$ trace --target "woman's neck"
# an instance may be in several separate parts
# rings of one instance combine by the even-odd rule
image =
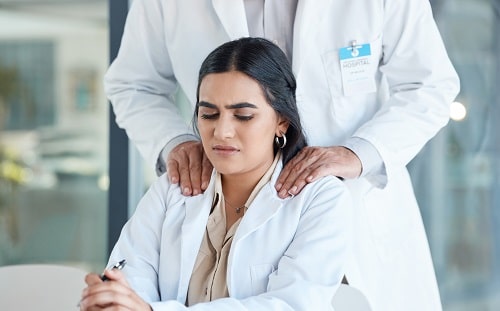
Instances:
[[[232,176],[221,176],[222,188],[223,194],[226,200],[230,202],[231,205],[236,206],[240,206],[244,205],[248,198],[259,181],[263,174],[257,179],[242,178],[238,176],[230,175]]]
[[[245,174],[229,174],[221,175],[222,191],[225,199],[229,201],[231,205],[236,206],[240,206],[244,205],[255,187],[267,171],[272,164],[272,160],[264,169]]]

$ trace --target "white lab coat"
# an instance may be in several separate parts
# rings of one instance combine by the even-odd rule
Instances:
[[[365,293],[376,311],[405,310],[441,310],[441,304],[428,244],[406,165],[448,121],[450,103],[457,94],[459,86],[458,78],[449,60],[433,18],[429,3],[421,0],[299,0],[294,27],[292,66],[297,79],[297,98],[302,120],[310,145],[324,146],[341,145],[350,137],[359,137],[371,143],[379,153],[385,165],[385,174],[370,176],[347,182],[355,198],[355,230],[354,251],[347,273],[348,282]],[[190,132],[190,128],[178,114],[173,94],[178,91],[177,99],[184,97],[194,108],[198,70],[208,53],[223,42],[249,35],[243,2],[239,0],[134,0],[119,54],[106,76],[106,89],[117,115],[117,121],[152,165],[165,144],[178,136]],[[371,73],[378,91],[361,90],[350,96],[344,96],[339,60],[339,49],[348,46],[353,40],[360,44],[371,43],[372,65]]]
[[[348,254],[352,214],[352,201],[347,187],[335,177],[324,178],[308,186],[298,195],[291,199],[279,199],[273,186],[281,170],[280,161],[271,179],[259,192],[242,219],[234,236],[228,259],[227,283],[230,297],[193,306],[189,310],[318,310],[332,310],[331,300],[343,277]],[[141,201],[135,213],[124,227],[119,239],[112,252],[110,262],[126,259],[128,263],[123,270],[130,284],[142,298],[151,303],[155,311],[184,310],[189,282],[206,228],[208,218],[214,199],[214,174],[210,184],[204,194],[192,197],[182,195],[178,186],[169,184],[165,176],[161,176],[152,186]]]

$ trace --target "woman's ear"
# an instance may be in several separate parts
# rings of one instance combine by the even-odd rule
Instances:
[[[286,133],[289,126],[289,121],[281,116],[280,115],[275,135],[281,137],[282,133]]]

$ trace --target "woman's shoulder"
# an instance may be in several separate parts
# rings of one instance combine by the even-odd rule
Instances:
[[[213,194],[213,175],[206,191],[196,196],[187,196],[182,193],[181,188],[179,184],[174,184],[170,182],[167,175],[163,174],[156,179],[151,185],[148,190],[150,194],[162,201],[165,208],[170,208],[174,206],[182,205],[188,200],[195,198],[202,199],[208,196],[213,198],[212,192]]]
[[[168,179],[167,175],[164,174],[157,177],[151,184],[144,195],[141,201],[153,201],[157,203],[154,205],[160,206],[165,209],[172,204],[183,200],[183,196],[181,192],[180,188],[178,184],[172,184]]]
[[[326,193],[328,197],[333,197],[345,195],[350,195],[349,189],[341,179],[337,177],[328,175],[330,176],[325,176],[318,179],[308,184],[303,188],[302,192],[306,193],[309,195],[317,195],[321,193]]]
[[[325,197],[333,199],[340,197],[350,197],[350,193],[349,189],[345,183],[339,178],[335,176],[328,175],[320,178],[310,183],[306,184],[299,194],[294,197],[290,197],[288,200],[294,201],[297,199],[302,199],[313,198],[321,194]],[[273,189],[283,168],[282,162],[278,164],[271,178],[270,184]]]
[[[299,194],[289,199],[290,204],[295,204],[299,206],[303,213],[311,209],[319,209],[324,210],[323,213],[326,218],[327,213],[335,214],[340,210],[351,209],[353,202],[351,194],[348,188],[342,180],[334,176],[326,176],[306,185]]]

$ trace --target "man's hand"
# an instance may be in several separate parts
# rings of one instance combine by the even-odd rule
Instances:
[[[363,168],[361,162],[355,153],[345,147],[337,146],[332,147],[306,147],[302,150],[293,158],[289,161],[281,173],[276,183],[275,187],[280,197],[285,198],[291,195],[295,195],[299,193],[307,183],[310,183],[324,176],[331,175],[346,179],[358,178]]]
[[[193,141],[188,141],[180,144],[173,149],[168,156],[166,161],[167,165],[167,173],[170,180],[173,184],[179,183],[184,195],[197,195],[203,192],[208,186],[213,167],[204,153],[201,142]]]

